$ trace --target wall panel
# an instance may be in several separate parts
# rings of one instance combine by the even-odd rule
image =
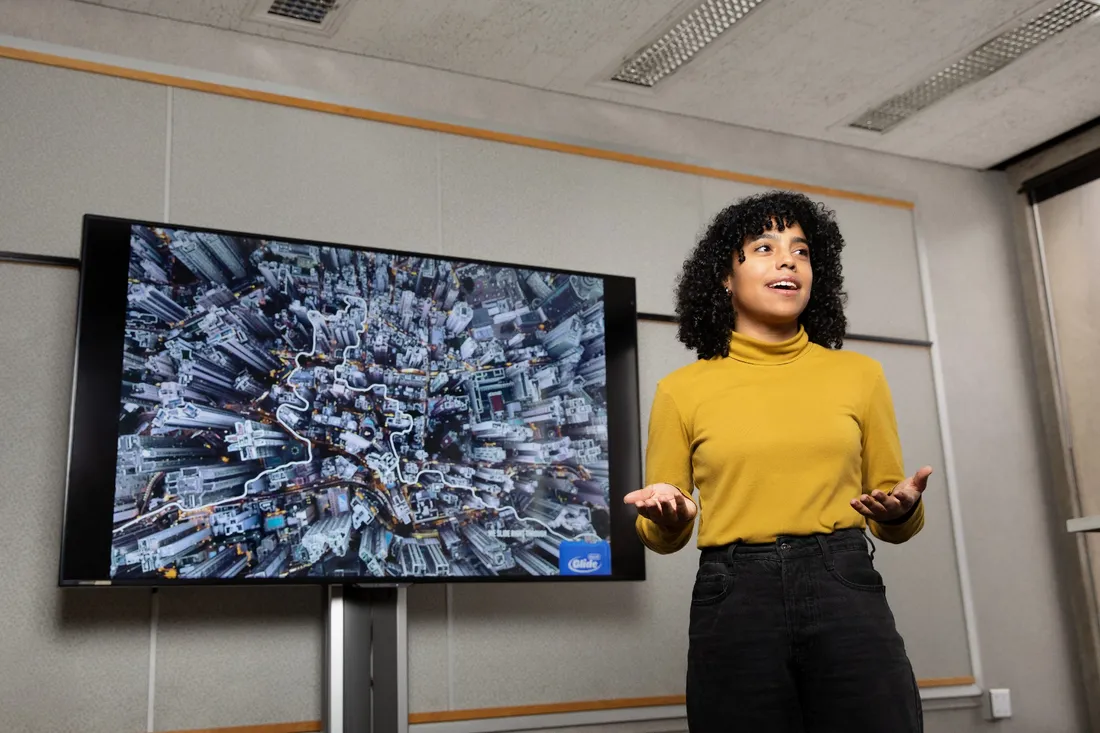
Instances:
[[[924,465],[931,465],[934,471],[924,495],[926,517],[925,526],[919,534],[906,543],[893,545],[876,540],[876,562],[888,586],[887,594],[900,632],[906,640],[909,653],[917,678],[967,677],[971,672],[957,553],[954,543],[946,483],[946,473],[936,405],[930,351],[923,347],[857,342],[852,341],[845,348],[873,357],[882,364],[892,393],[905,462],[905,470],[910,475]]]
[[[442,139],[441,178],[444,254],[634,276],[638,281],[638,309],[644,312],[672,313],[672,281],[691,246],[700,224],[699,178],[683,174],[445,135]]]
[[[436,137],[434,133],[177,89],[173,94],[170,202],[172,223],[203,225],[263,234],[396,249],[439,252]]]
[[[8,733],[111,733],[145,730],[149,645],[149,591],[86,589],[61,591],[57,585],[75,327],[77,272],[61,269],[0,263],[0,404],[0,555],[3,559],[5,591],[0,596],[0,616],[4,621],[0,650],[0,729]]]
[[[157,663],[155,699],[155,729],[163,731],[321,719],[322,706],[324,619],[327,595],[321,587],[278,588],[266,587],[232,588],[195,588],[168,588],[158,591],[160,610],[157,634]]]
[[[75,257],[79,255],[81,222],[84,213],[156,218],[163,211],[167,92],[163,87],[13,61],[0,58],[0,147],[3,173],[0,177],[0,250]]]

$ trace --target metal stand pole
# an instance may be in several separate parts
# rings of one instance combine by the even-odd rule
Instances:
[[[402,587],[335,586],[330,586],[326,635],[325,691],[324,733],[408,733],[406,588]]]

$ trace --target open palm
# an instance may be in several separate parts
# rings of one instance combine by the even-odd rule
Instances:
[[[926,465],[909,477],[898,483],[890,493],[876,490],[851,501],[852,507],[866,518],[881,522],[894,520],[905,516],[920,499],[927,486],[928,479],[932,472],[932,468]]]
[[[624,497],[624,503],[635,505],[640,515],[667,529],[676,529],[684,527],[695,519],[698,510],[694,501],[673,485],[665,483],[655,483],[638,490],[631,492]]]

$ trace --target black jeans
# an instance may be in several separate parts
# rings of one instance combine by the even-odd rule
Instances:
[[[687,688],[687,714],[691,733],[918,733],[923,730],[921,702],[912,669],[863,531],[855,529],[807,537],[784,537],[765,545],[738,544],[703,550],[691,602]]]

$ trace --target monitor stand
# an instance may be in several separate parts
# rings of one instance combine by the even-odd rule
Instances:
[[[407,641],[407,618],[406,587],[397,585],[345,586],[333,585],[328,588],[324,693],[324,733],[408,733]]]

